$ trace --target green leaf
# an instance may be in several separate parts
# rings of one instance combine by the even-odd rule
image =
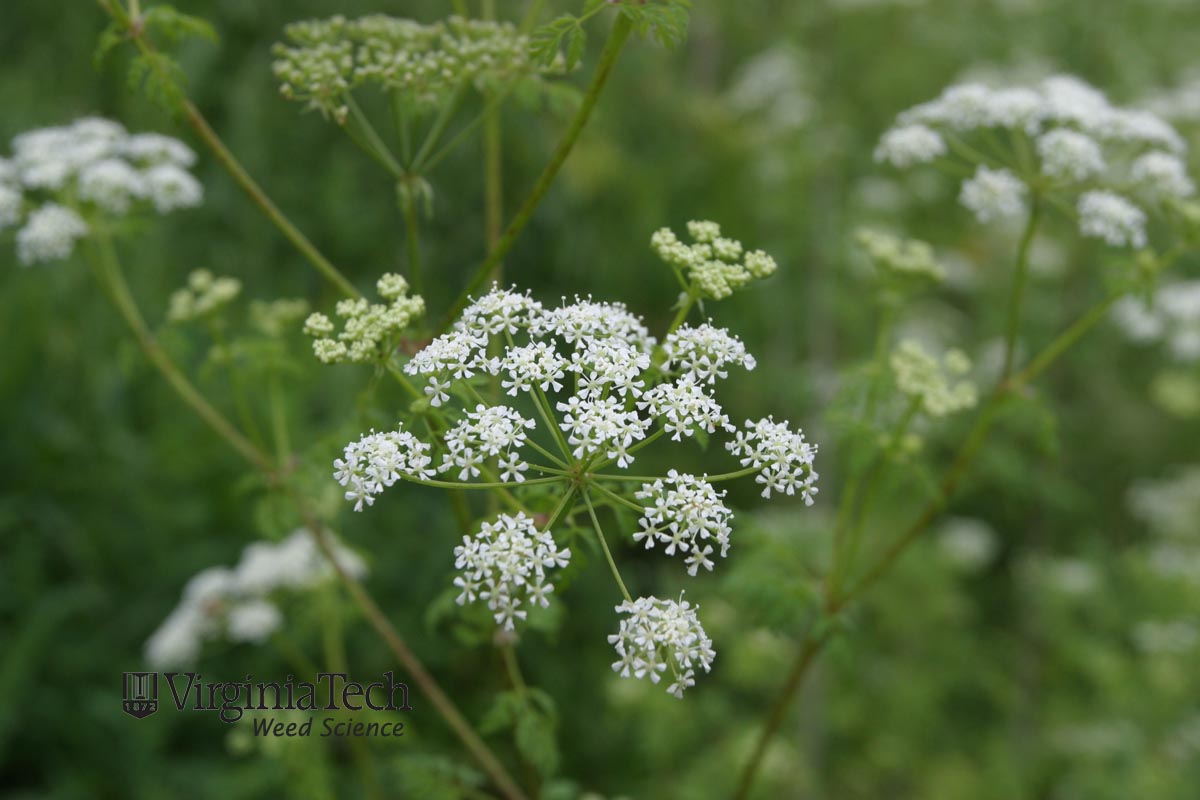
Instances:
[[[131,63],[128,78],[130,89],[144,92],[151,101],[168,111],[175,112],[180,108],[185,98],[182,86],[184,78],[182,70],[176,62],[165,54],[156,52],[145,52],[137,55]]]
[[[101,32],[93,58],[94,64],[98,69],[110,52],[124,42],[126,37],[123,28],[113,21]]]
[[[566,66],[567,70],[572,70],[579,64],[582,59],[586,43],[586,33],[583,27],[577,24],[570,29],[566,36]]]
[[[665,2],[652,2],[641,5],[622,5],[622,12],[632,23],[636,33],[643,37],[651,35],[661,44],[668,49],[676,49],[686,38],[689,20],[690,0],[665,0]]]
[[[215,44],[218,40],[217,33],[211,24],[202,18],[181,13],[170,5],[158,5],[148,10],[143,16],[143,28],[148,32],[160,35],[168,42],[175,43],[188,38],[202,38]]]
[[[530,35],[529,53],[531,58],[537,66],[546,67],[551,66],[561,52],[564,36],[573,35],[574,30],[582,30],[576,17],[569,15],[563,15],[537,29]]]

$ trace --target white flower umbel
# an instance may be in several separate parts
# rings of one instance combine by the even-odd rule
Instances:
[[[372,431],[344,448],[344,457],[335,461],[335,478],[346,490],[344,499],[355,502],[354,511],[361,511],[364,505],[373,505],[376,496],[395,483],[402,475],[423,480],[433,477],[431,447],[398,425],[397,430],[377,433]]]
[[[93,231],[89,224],[155,210],[162,213],[199,204],[203,195],[202,187],[186,169],[196,158],[182,142],[156,134],[128,134],[120,124],[99,118],[84,118],[70,125],[28,131],[12,139],[13,159],[0,159],[0,229],[26,221],[17,235],[18,258],[24,265],[69,258],[77,242]]]
[[[1081,194],[1078,203],[1079,229],[1082,236],[1100,239],[1112,246],[1140,248],[1146,246],[1146,213],[1116,193],[1104,189]]]
[[[1132,164],[1130,170],[1131,179],[1154,197],[1180,199],[1195,195],[1195,184],[1187,173],[1187,167],[1183,160],[1175,155],[1159,151],[1154,151],[1138,157]]]
[[[73,251],[77,241],[88,234],[88,226],[77,212],[55,203],[47,203],[31,213],[25,225],[17,234],[17,251],[19,261],[25,266],[67,258]]]
[[[943,137],[933,129],[921,124],[913,124],[893,128],[884,134],[874,153],[875,161],[888,163],[899,168],[903,168],[932,161],[946,154],[947,148]]]
[[[284,618],[277,602],[284,594],[312,590],[335,577],[334,567],[318,548],[311,532],[301,527],[280,542],[257,541],[245,548],[235,568],[210,567],[193,576],[185,586],[179,603],[147,641],[144,651],[148,664],[155,669],[191,666],[199,656],[205,643],[224,637],[230,641],[261,644],[283,626]],[[326,533],[326,539],[340,568],[354,579],[367,574],[362,558],[342,545],[332,534]]]
[[[1113,106],[1102,93],[1077,78],[1059,75],[1032,86],[995,89],[977,83],[949,87],[937,98],[899,114],[895,127],[884,134],[878,147],[880,158],[902,168],[923,160],[905,150],[902,144],[942,136],[949,151],[944,157],[953,167],[977,170],[962,186],[959,199],[982,223],[1017,216],[1034,207],[1030,200],[1051,200],[1050,208],[1079,208],[1081,234],[1118,246],[1145,247],[1146,212],[1162,210],[1167,223],[1179,227],[1178,203],[1196,192],[1186,167],[1186,142],[1170,124],[1150,111]]]
[[[533,420],[523,418],[516,410],[506,406],[487,406],[480,404],[444,436],[448,452],[444,454],[440,472],[458,470],[459,481],[479,475],[479,465],[490,457],[498,457],[504,469],[500,480],[519,482],[524,481],[523,473],[529,468],[516,452],[527,443],[526,430],[536,427]]]
[[[1037,141],[1037,151],[1041,159],[1043,172],[1054,178],[1076,182],[1083,181],[1104,171],[1105,163],[1101,150],[1097,142],[1087,135],[1065,128],[1056,128],[1039,137]]]
[[[1026,187],[1020,179],[1008,169],[991,169],[981,165],[973,177],[963,182],[960,193],[960,202],[982,223],[1018,216],[1024,212],[1025,206]]]
[[[1164,342],[1174,360],[1186,363],[1200,362],[1200,280],[1167,283],[1159,287],[1149,299],[1130,297],[1120,300],[1114,308],[1114,318],[1130,339],[1139,342]]]
[[[678,602],[650,597],[642,597],[616,606],[616,613],[628,616],[620,620],[618,633],[608,637],[619,658],[611,666],[621,677],[641,679],[648,678],[656,685],[665,677],[672,681],[667,688],[667,692],[681,699],[685,690],[695,685],[696,670],[701,667],[708,673],[716,654],[696,614],[697,608],[682,599]]]
[[[508,630],[514,630],[516,621],[526,619],[530,605],[547,607],[555,586],[547,578],[547,570],[565,567],[570,561],[570,550],[558,548],[549,530],[538,530],[533,520],[522,512],[514,516],[502,514],[493,522],[483,522],[479,534],[463,537],[463,543],[454,550],[456,569],[460,570],[453,583],[462,591],[457,598],[458,605],[484,600],[493,614],[496,624]]]
[[[802,431],[793,432],[787,422],[775,422],[772,416],[755,422],[746,421],[742,430],[737,431],[734,441],[726,443],[727,450],[739,457],[743,467],[751,467],[758,471],[755,481],[765,486],[761,496],[770,498],[772,491],[789,495],[799,494],[810,507],[819,491],[815,484],[819,476],[812,468],[818,449],[818,445],[806,441]]]
[[[695,576],[701,566],[710,572],[713,568],[711,557],[715,551],[723,559],[729,551],[731,529],[729,524],[733,514],[724,504],[725,491],[719,492],[704,479],[670,470],[666,478],[644,485],[634,496],[641,501],[649,501],[639,522],[640,530],[632,535],[635,542],[645,541],[645,547],[649,549],[660,543],[664,545],[667,555],[679,555],[685,559],[689,575]]]
[[[698,383],[714,384],[718,378],[723,379],[728,377],[726,366],[731,363],[752,371],[756,366],[756,361],[740,340],[725,329],[714,327],[711,321],[694,328],[687,324],[668,335],[663,345],[667,358],[664,368],[690,376]]]

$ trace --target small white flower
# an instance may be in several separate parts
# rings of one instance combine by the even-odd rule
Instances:
[[[772,491],[784,493],[790,496],[799,493],[810,507],[814,502],[814,497],[819,491],[815,484],[819,477],[812,467],[818,451],[818,445],[806,441],[802,431],[792,432],[787,422],[775,422],[772,416],[755,422],[746,421],[743,429],[737,432],[734,441],[726,443],[726,449],[739,458],[743,467],[752,467],[759,471],[755,481],[765,486],[761,496],[770,498]]]
[[[1137,248],[1144,247],[1146,243],[1146,216],[1143,211],[1124,198],[1110,191],[1100,190],[1088,192],[1080,196],[1078,206],[1080,231],[1083,236],[1100,239],[1115,247],[1131,246]]]
[[[1192,196],[1195,192],[1195,185],[1187,173],[1187,167],[1183,160],[1174,155],[1158,151],[1144,154],[1134,161],[1130,169],[1131,178],[1137,184],[1146,188],[1152,195],[1163,198],[1184,198]]]
[[[30,214],[26,223],[17,233],[18,261],[27,266],[37,263],[65,259],[71,255],[77,241],[88,234],[88,226],[76,212],[55,203],[47,203]]]
[[[616,607],[616,613],[629,616],[620,620],[618,633],[608,637],[619,658],[611,666],[621,677],[648,678],[656,685],[664,676],[674,681],[667,687],[667,692],[680,699],[684,691],[695,684],[695,670],[701,667],[708,673],[716,654],[696,614],[697,608],[686,601],[663,600],[653,597],[641,597],[633,601],[627,601]]]
[[[528,605],[550,606],[548,596],[555,589],[547,576],[548,570],[564,567],[570,562],[570,549],[559,550],[549,530],[539,531],[531,518],[519,512],[515,517],[502,514],[493,522],[483,522],[479,533],[463,538],[463,543],[455,549],[456,567],[460,572],[453,582],[461,591],[456,601],[460,605],[484,599],[493,614],[496,624],[508,630],[514,630],[516,621],[526,619]]]
[[[1037,141],[1037,150],[1042,162],[1042,170],[1051,177],[1078,182],[1099,174],[1105,169],[1105,162],[1099,146],[1093,139],[1081,133],[1065,128],[1057,128],[1041,136]]]
[[[346,490],[344,499],[355,502],[354,511],[362,511],[364,504],[371,506],[376,496],[403,476],[419,479],[430,479],[436,474],[431,468],[430,445],[422,442],[398,425],[397,430],[377,433],[373,431],[345,447],[343,458],[334,461],[334,477]]]
[[[146,186],[145,191],[158,213],[166,213],[175,209],[192,207],[200,204],[203,197],[202,185],[186,170],[172,163],[164,163],[147,169],[144,176]]]
[[[20,220],[23,206],[23,194],[18,188],[6,185],[0,180],[0,231],[12,226]]]
[[[645,541],[646,549],[653,548],[657,542],[663,544],[668,555],[679,555],[685,558],[689,575],[695,576],[701,566],[711,572],[714,563],[708,558],[716,545],[720,557],[726,557],[729,549],[731,529],[729,523],[733,515],[723,502],[726,492],[717,492],[707,480],[670,470],[665,481],[661,479],[645,485],[634,495],[640,500],[649,502],[640,520],[640,530],[632,535],[635,542]]]
[[[962,184],[959,201],[981,222],[988,222],[1020,215],[1025,209],[1026,186],[1008,169],[992,169],[980,165],[973,177]]]
[[[929,162],[946,154],[947,150],[946,143],[940,134],[923,124],[911,124],[890,129],[882,137],[874,153],[875,161],[888,163],[899,168],[905,168],[917,164]]]
[[[282,626],[283,620],[282,614],[274,604],[260,599],[255,599],[234,606],[229,612],[227,625],[229,637],[232,641],[261,644]]]

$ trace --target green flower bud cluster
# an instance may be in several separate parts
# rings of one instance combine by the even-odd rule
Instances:
[[[651,247],[660,258],[678,272],[681,278],[707,296],[717,300],[724,299],[754,279],[767,277],[776,271],[777,265],[773,258],[761,250],[746,252],[741,242],[721,236],[720,225],[710,221],[690,221],[687,226],[693,244],[685,244],[668,228],[659,229],[651,236]]]
[[[962,378],[971,370],[971,360],[959,349],[949,349],[940,360],[928,353],[917,341],[909,339],[901,342],[892,353],[890,363],[898,389],[904,394],[919,402],[923,411],[933,417],[940,417],[973,407],[977,401],[977,390],[974,383]]]
[[[435,108],[457,89],[470,84],[481,90],[523,76],[543,72],[528,57],[528,40],[510,24],[453,17],[431,25],[380,15],[373,15],[351,20],[341,16],[293,23],[284,30],[289,44],[275,44],[273,70],[281,85],[282,94],[343,121],[348,113],[345,98],[349,92],[363,85],[373,85],[399,96],[419,109]]]
[[[325,314],[313,313],[306,319],[303,329],[306,334],[315,338],[313,345],[314,353],[322,363],[375,363],[387,356],[397,335],[425,312],[425,304],[422,296],[408,296],[409,284],[402,276],[388,273],[377,281],[377,290],[380,296],[391,302],[372,304],[363,298],[341,300],[336,306],[334,314],[344,320],[341,331],[332,339],[336,326]]]
[[[285,298],[269,301],[253,301],[249,307],[250,322],[257,331],[270,338],[280,338],[290,331],[294,330],[296,325],[308,313],[309,307],[308,302],[302,298]]]
[[[168,321],[175,323],[187,322],[210,315],[231,302],[241,293],[242,284],[238,279],[230,277],[216,277],[208,269],[197,269],[190,273],[186,286],[177,290],[170,296],[167,314]]]
[[[861,228],[856,234],[856,240],[879,270],[887,277],[905,279],[927,280],[934,283],[941,283],[946,277],[946,270],[936,259],[933,249],[928,243],[918,240],[902,239],[880,231]]]

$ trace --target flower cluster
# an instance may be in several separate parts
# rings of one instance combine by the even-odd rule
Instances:
[[[306,529],[299,529],[280,542],[255,542],[246,547],[235,568],[215,567],[206,569],[191,578],[184,588],[180,602],[146,642],[146,659],[153,668],[191,665],[199,655],[204,642],[223,637],[235,642],[262,643],[283,624],[282,612],[270,598],[281,591],[300,591],[320,585],[334,577],[334,569],[315,544],[312,534]],[[335,541],[331,543],[339,566],[351,576],[360,577],[366,573],[366,565],[359,556]]]
[[[777,267],[773,258],[761,250],[746,251],[741,242],[721,236],[720,225],[710,221],[691,221],[686,225],[693,244],[685,244],[668,228],[659,229],[652,235],[651,246],[656,254],[676,271],[684,281],[698,288],[704,295],[718,300],[725,298],[754,279],[764,278],[774,273]]]
[[[550,498],[540,487],[557,483],[565,493],[551,518],[566,512],[574,492],[582,492],[590,510],[590,492],[641,510],[640,528],[631,537],[648,548],[661,544],[670,556],[679,553],[692,577],[729,553],[732,516],[714,482],[756,474],[765,498],[775,493],[801,496],[811,506],[817,492],[816,447],[785,422],[768,418],[735,427],[716,398],[716,386],[735,367],[753,370],[756,361],[739,338],[711,323],[676,326],[660,344],[624,305],[580,298],[549,307],[525,293],[497,288],[470,303],[450,331],[433,339],[401,367],[404,374],[422,379],[427,402],[414,405],[440,434],[428,444],[404,429],[369,434],[348,445],[333,474],[358,512],[400,479],[446,487],[513,489],[507,500],[533,506]],[[489,523],[455,550],[460,604],[486,600],[498,626],[515,629],[532,604],[544,605],[552,587],[545,570],[566,565],[570,552],[558,549],[548,530],[538,531],[528,511]],[[709,667],[714,653],[691,605],[644,597],[618,610],[633,615],[614,638],[626,675],[659,677],[670,667],[676,696],[694,683],[696,666]],[[663,479],[622,476],[642,448],[658,438],[677,440],[722,431],[735,436],[726,448],[741,460],[742,470],[701,478],[671,470]],[[631,499],[605,487],[609,483],[641,485]],[[481,388],[498,384],[505,402],[486,401]],[[711,242],[720,238],[715,226],[694,231]]]
[[[657,685],[669,668],[673,681],[667,688],[667,692],[681,699],[685,690],[695,684],[695,669],[702,666],[707,673],[715,657],[715,652],[696,614],[697,608],[686,601],[664,600],[652,597],[642,597],[632,601],[627,601],[616,607],[616,612],[629,617],[620,621],[618,633],[607,637],[620,659],[613,663],[613,670],[623,677],[647,678]]]
[[[857,232],[856,237],[857,242],[866,252],[874,264],[887,275],[902,279],[911,278],[940,283],[945,279],[946,273],[945,268],[937,261],[932,247],[924,241],[902,239],[877,230],[863,229]]]
[[[26,221],[16,235],[18,259],[25,265],[69,258],[77,242],[88,235],[93,217],[121,217],[150,207],[161,213],[200,204],[203,188],[187,170],[195,161],[195,154],[180,141],[154,133],[130,134],[118,123],[99,118],[83,118],[69,125],[23,132],[12,140],[12,159],[0,158],[0,230]]]
[[[819,490],[816,485],[819,475],[812,469],[819,446],[806,440],[802,431],[793,432],[787,422],[775,422],[772,416],[753,422],[747,420],[742,431],[737,432],[734,440],[726,444],[726,449],[740,458],[741,466],[758,470],[756,482],[764,485],[762,496],[769,499],[772,491],[790,496],[798,493],[810,507]]]
[[[955,349],[948,350],[940,360],[927,352],[917,341],[909,339],[898,344],[890,357],[890,364],[898,389],[920,404],[920,408],[927,414],[934,417],[944,416],[973,407],[977,401],[977,389],[971,381],[962,378],[971,371],[971,361],[962,351]]]
[[[695,576],[701,566],[711,572],[714,563],[710,558],[716,545],[721,558],[726,557],[730,546],[730,521],[733,515],[723,502],[726,492],[719,492],[705,479],[671,470],[666,477],[644,485],[635,495],[639,500],[649,501],[640,520],[640,530],[633,535],[634,542],[644,541],[647,549],[653,548],[656,542],[664,544],[667,555],[684,555],[689,575]]]
[[[461,605],[483,599],[493,613],[496,624],[508,630],[515,630],[515,620],[528,617],[522,604],[549,606],[548,596],[554,591],[554,585],[547,580],[547,569],[566,567],[571,555],[569,548],[559,549],[549,530],[538,530],[533,520],[522,512],[513,517],[502,513],[493,523],[483,522],[479,534],[463,537],[463,543],[455,549],[455,566],[460,572],[453,584],[461,590],[456,602]]]
[[[1144,247],[1146,213],[1135,201],[1139,196],[1147,203],[1175,203],[1194,194],[1196,187],[1186,172],[1184,139],[1163,119],[1150,111],[1115,107],[1100,92],[1076,78],[1062,75],[1048,78],[1036,86],[994,89],[975,83],[952,86],[934,100],[907,110],[881,139],[875,158],[901,168],[957,156],[977,166],[975,174],[961,185],[960,200],[982,223],[1022,215],[1028,204],[1031,189],[1079,195],[1075,203],[1081,234],[1117,247]],[[1000,130],[1008,133],[976,148],[967,139],[976,132]],[[996,151],[996,141],[1012,142],[1011,150]]]
[[[324,363],[376,363],[388,357],[400,333],[425,312],[424,300],[420,295],[408,296],[409,285],[402,276],[390,273],[382,276],[377,282],[377,290],[380,296],[390,302],[371,304],[365,298],[345,299],[338,302],[335,308],[336,316],[343,320],[342,329],[335,338],[331,338],[336,329],[335,323],[322,313],[313,313],[304,322],[304,332],[314,338],[313,349],[317,358]]]
[[[242,285],[238,279],[224,276],[216,277],[209,270],[199,269],[190,273],[186,286],[177,290],[170,296],[167,314],[167,319],[172,322],[180,323],[202,318],[211,314],[234,300],[241,291]]]
[[[334,478],[346,489],[345,499],[355,503],[354,511],[362,511],[364,504],[373,505],[375,497],[400,479],[401,475],[419,479],[432,478],[436,473],[431,469],[432,459],[429,454],[431,447],[399,425],[395,431],[371,432],[345,447],[343,458],[334,461]]]
[[[1185,362],[1200,362],[1200,279],[1166,284],[1157,289],[1148,301],[1132,297],[1121,299],[1114,308],[1114,317],[1129,338],[1139,342],[1165,341],[1174,359]]]
[[[300,101],[342,122],[349,111],[346,99],[351,90],[371,84],[399,96],[418,109],[435,107],[463,85],[485,89],[514,79],[532,77],[541,72],[528,57],[528,40],[510,24],[467,19],[456,16],[431,25],[380,15],[373,15],[351,20],[342,17],[293,23],[284,30],[289,44],[275,44],[273,69],[285,97]]]

